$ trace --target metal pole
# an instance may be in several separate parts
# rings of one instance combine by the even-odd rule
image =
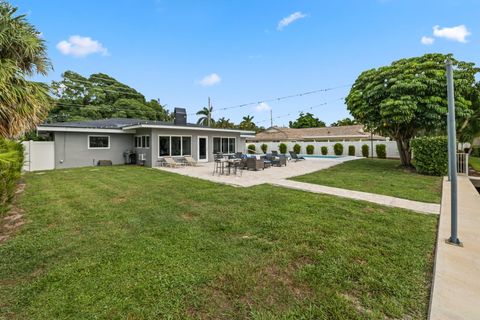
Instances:
[[[374,156],[373,151],[373,132],[371,132],[371,138],[370,136],[371,144],[371,158],[375,157]]]
[[[453,244],[461,244],[457,236],[457,214],[458,216],[457,207],[457,183],[456,160],[456,136],[455,113],[454,88],[452,64],[450,60],[447,60],[446,65],[447,85],[448,107],[448,128],[449,166],[451,190],[451,235],[448,241]]]
[[[270,118],[271,126],[269,127],[273,127],[273,113],[271,108],[270,111]]]
[[[208,127],[212,126],[211,125],[211,113],[210,109],[211,105],[210,97],[208,97]]]

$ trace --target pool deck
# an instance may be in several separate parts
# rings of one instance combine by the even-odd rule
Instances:
[[[445,241],[450,237],[450,204],[450,182],[445,178],[443,182],[443,191],[438,233],[429,318],[430,320],[445,319],[451,320],[470,319],[480,319],[480,199],[480,195],[466,176],[458,176],[458,237],[462,243],[462,247],[449,244]]]

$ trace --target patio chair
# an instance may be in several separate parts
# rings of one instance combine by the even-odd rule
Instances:
[[[250,157],[246,159],[246,162],[247,170],[254,170],[256,171],[261,169],[262,171],[265,168],[264,161],[263,159],[258,159],[255,157]]]
[[[194,157],[189,156],[184,156],[185,164],[189,166],[198,166],[197,160],[196,162],[193,158]]]
[[[184,164],[177,162],[171,157],[165,157],[163,158],[165,162],[165,166],[169,167],[176,168],[184,166]]]
[[[289,151],[289,153],[293,161],[294,160],[296,162],[301,160],[305,160],[305,158],[301,156],[298,156],[295,152],[291,151]]]
[[[279,155],[278,151],[271,151],[272,155],[277,156]]]

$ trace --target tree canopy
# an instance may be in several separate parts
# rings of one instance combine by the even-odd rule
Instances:
[[[324,127],[326,126],[325,122],[322,121],[317,118],[311,113],[305,113],[301,112],[296,120],[292,122],[291,120],[289,123],[289,127],[292,128],[307,128],[320,127]]]
[[[45,41],[40,38],[40,32],[26,20],[24,15],[16,15],[16,8],[5,2],[0,1],[0,137],[11,139],[15,138],[32,129],[46,117],[51,105],[47,85],[27,80],[27,78],[37,74],[45,75],[52,68],[47,55]]]
[[[423,56],[398,60],[387,66],[362,72],[353,85],[346,99],[348,109],[355,119],[366,126],[366,128],[379,134],[393,138],[397,143],[402,164],[406,166],[411,166],[411,156],[410,139],[419,134],[425,134],[444,129],[446,125],[447,103],[446,76],[445,61],[450,58],[455,69],[454,74],[456,111],[457,119],[468,119],[471,115],[472,96],[475,89],[475,75],[479,70],[474,64],[455,60],[451,54],[427,54]]]
[[[354,119],[353,120],[348,117],[343,119],[342,119],[332,123],[331,126],[333,127],[340,126],[344,126],[355,125],[359,123]]]
[[[102,73],[92,74],[87,78],[73,71],[66,71],[62,76],[62,80],[57,82],[53,81],[51,87],[55,100],[55,106],[49,116],[49,121],[56,122],[90,120],[109,118],[132,118],[167,121],[171,120],[172,116],[166,108],[160,104],[158,100],[153,100],[147,101],[143,95],[134,89],[110,76]]]

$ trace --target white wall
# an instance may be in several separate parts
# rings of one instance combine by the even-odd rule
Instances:
[[[21,143],[24,147],[24,162],[23,171],[29,171],[51,170],[55,168],[54,150],[54,141],[25,141]]]
[[[321,146],[327,146],[328,150],[328,155],[335,155],[333,149],[333,144],[340,143],[344,146],[343,155],[348,155],[348,146],[351,145],[355,146],[355,155],[361,157],[362,155],[361,149],[362,145],[367,144],[369,147],[369,157],[372,151],[372,147],[371,141],[334,141],[330,142],[284,142],[287,146],[287,152],[293,150],[293,146],[298,143],[301,147],[301,154],[306,154],[306,145],[314,145],[314,155],[321,155]],[[376,157],[375,146],[378,144],[385,144],[386,148],[387,158],[399,158],[399,155],[396,143],[395,141],[373,141],[373,151],[374,157]],[[278,151],[280,142],[260,142],[256,143],[248,143],[245,145],[253,144],[255,145],[257,153],[262,153],[261,146],[264,143],[268,145],[267,153],[273,150]]]

